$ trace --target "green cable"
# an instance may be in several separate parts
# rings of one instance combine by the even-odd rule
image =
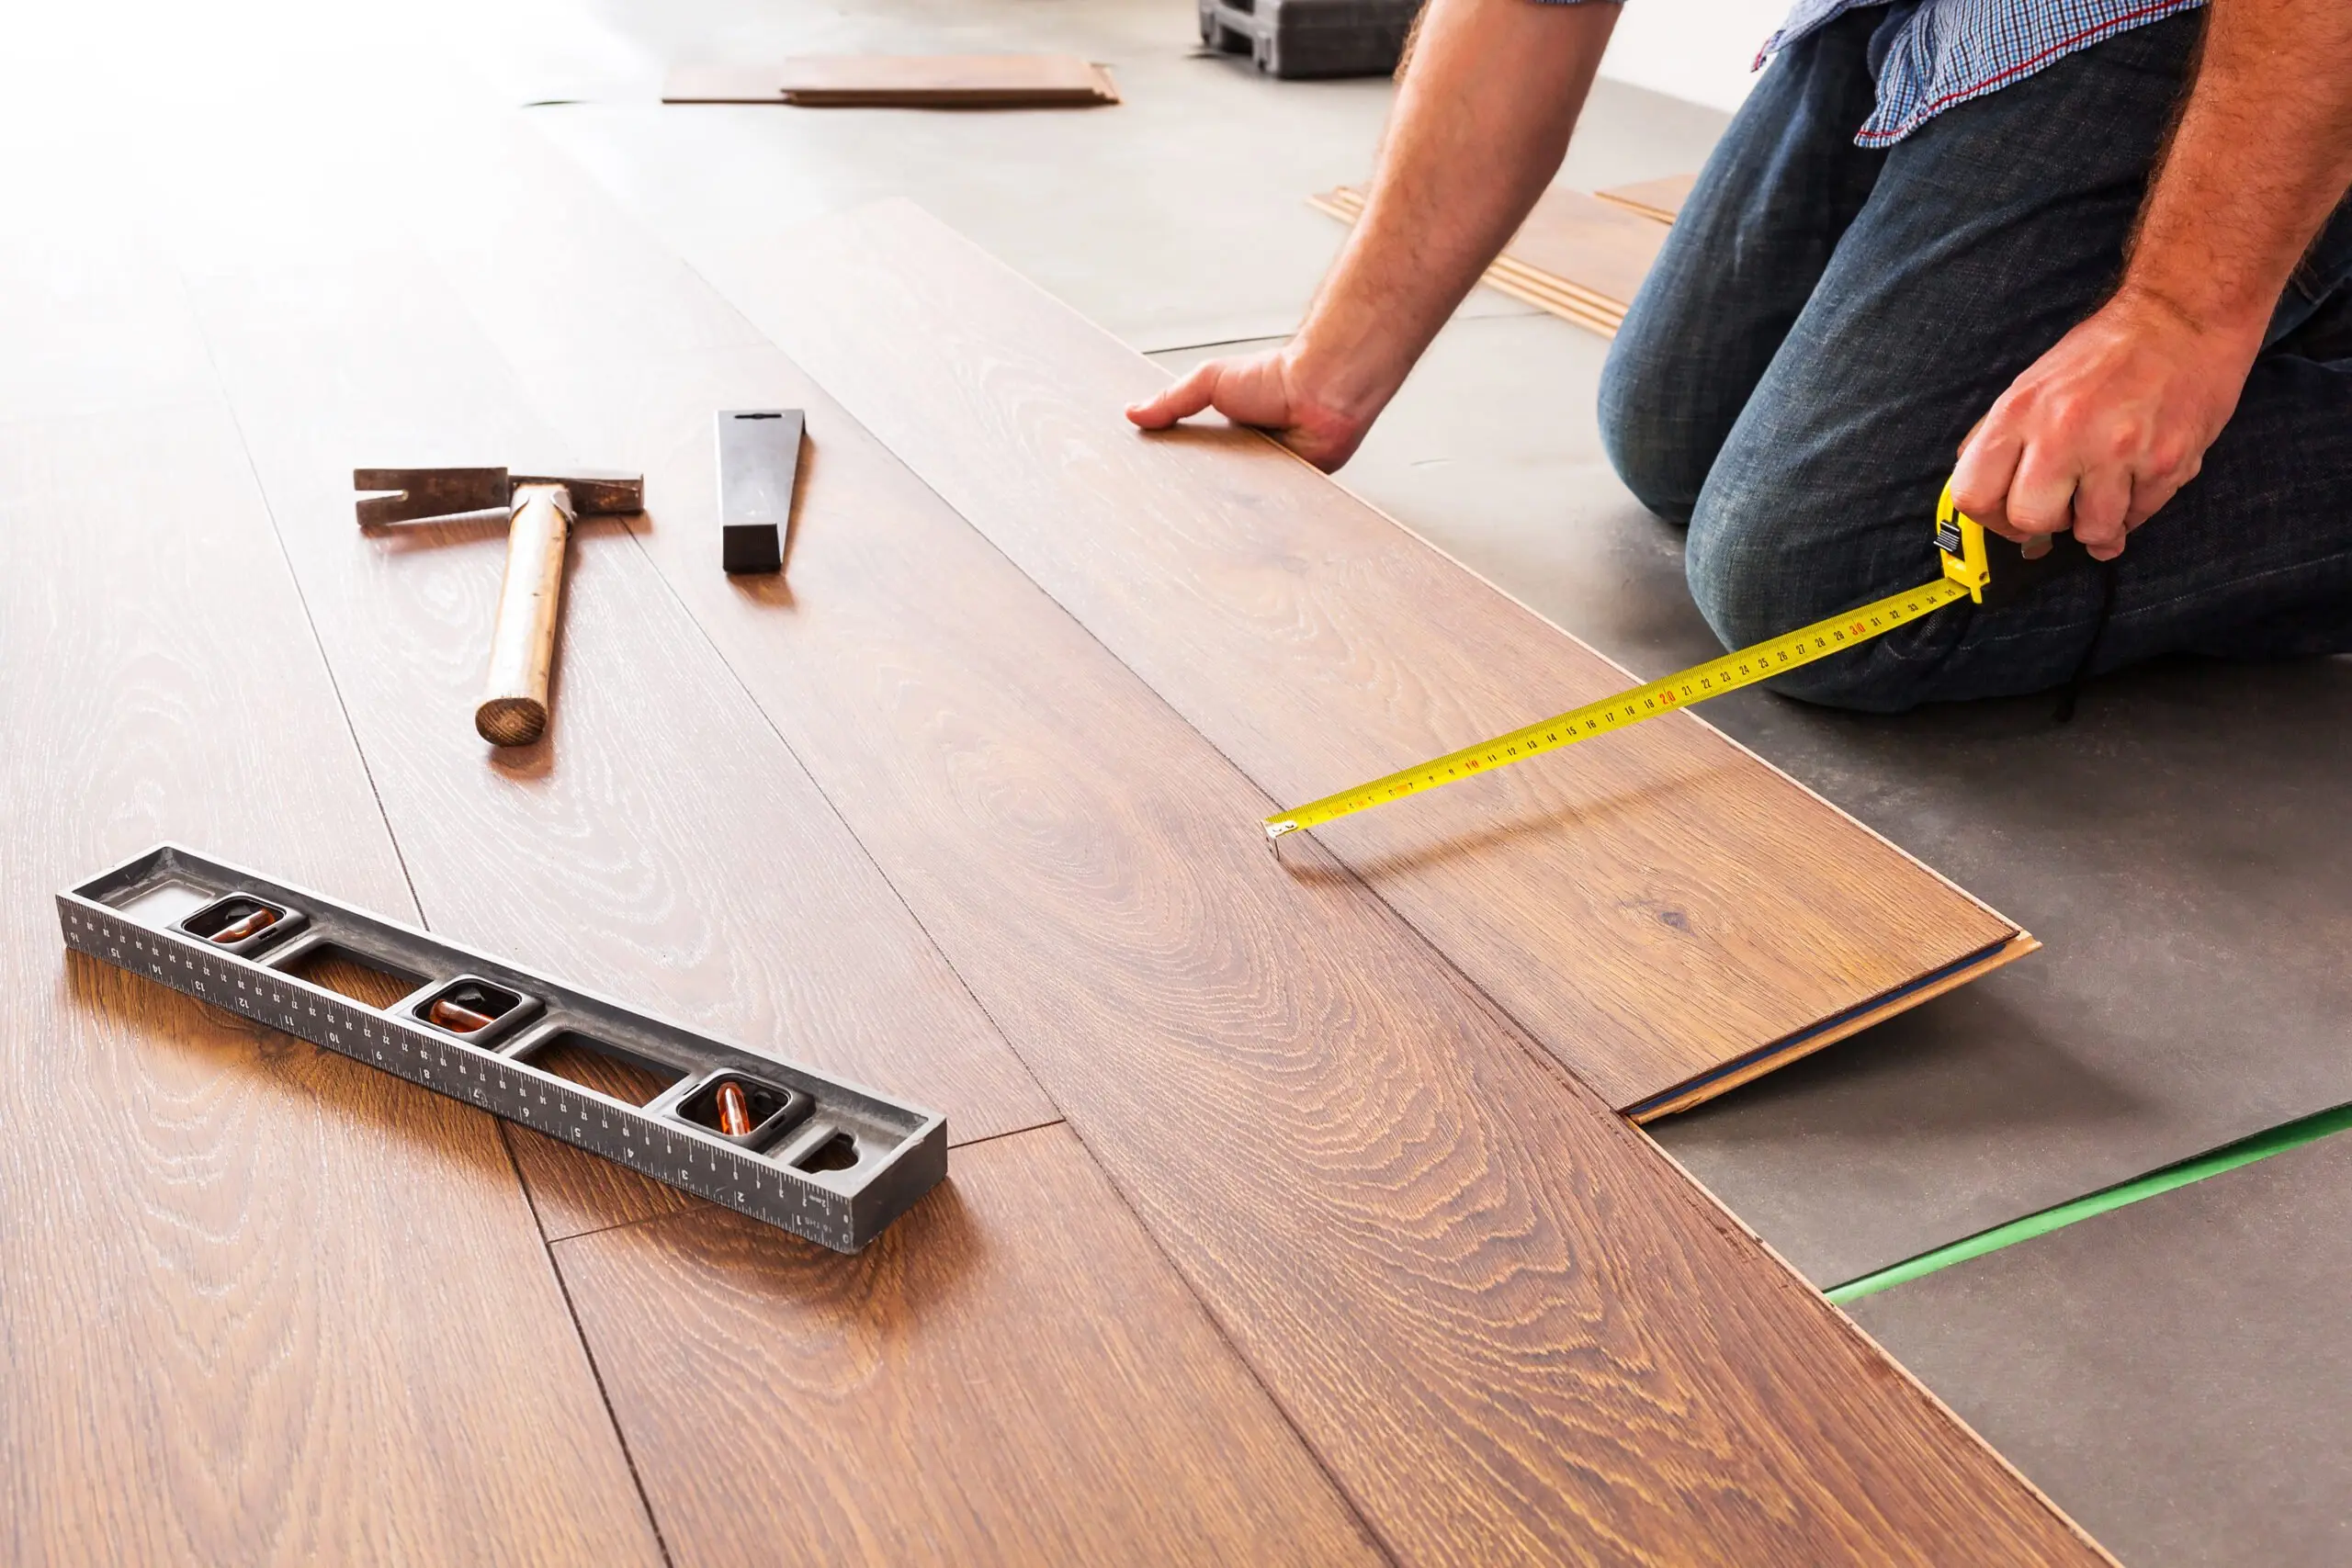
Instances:
[[[1830,1302],[1842,1305],[1981,1256],[2059,1230],[2079,1222],[2271,1156],[2352,1127],[2352,1104],[2346,1104],[2274,1127],[2193,1157],[1973,1235],[1831,1288],[1825,1292]]]

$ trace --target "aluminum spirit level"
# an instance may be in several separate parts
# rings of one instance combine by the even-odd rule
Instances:
[[[945,1118],[788,1060],[744,1048],[306,890],[165,843],[57,895],[67,946],[457,1099],[839,1251],[856,1252],[946,1174]],[[668,1084],[636,1105],[535,1065],[535,1058],[586,1052]],[[414,982],[407,995],[379,1008],[303,978],[299,968],[334,956]]]

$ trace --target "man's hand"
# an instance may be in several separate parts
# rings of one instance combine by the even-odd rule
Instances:
[[[1310,388],[1292,347],[1255,355],[1206,361],[1155,398],[1127,407],[1126,417],[1144,429],[1159,430],[1211,407],[1236,423],[1261,428],[1297,454],[1328,472],[1339,468],[1353,453],[1372,423],[1372,415],[1349,412]]]
[[[2020,543],[2071,528],[2094,558],[2114,559],[2128,536],[2192,479],[2234,409],[2293,266],[2352,183],[2352,5],[2312,6],[2305,0],[2218,0],[2209,8],[2199,63],[2178,125],[2150,188],[2116,296],[2023,373],[1965,440],[1952,486],[1955,503],[1981,523]]]
[[[2113,559],[2124,549],[2126,535],[2147,520],[2198,473],[2203,456],[2233,413],[2259,345],[2260,330],[2204,328],[2168,302],[2126,290],[2067,334],[2014,382],[1966,439],[1952,480],[1954,503],[1984,525],[2017,542],[2071,530],[2096,559]]]
[[[1238,423],[1261,427],[1324,469],[1336,468],[1348,458],[1446,319],[1520,224],[1558,166],[1618,13],[1615,2],[1550,6],[1524,0],[1430,0],[1422,16],[1413,59],[1405,73],[1366,205],[1290,344],[1276,353],[1208,362],[1168,391],[1126,411],[1137,425],[1156,430],[1211,406]]]

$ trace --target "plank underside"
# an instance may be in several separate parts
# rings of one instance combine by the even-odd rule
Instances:
[[[1600,198],[1661,223],[1673,223],[1695,185],[1696,173],[1676,175],[1600,189],[1593,193]]]
[[[1165,384],[1165,376],[910,205],[888,204],[809,225],[767,272],[753,318],[911,468],[1279,803],[1305,800],[1624,688],[1625,672],[1459,567],[1261,436],[1213,426],[1140,435],[1118,416],[1122,405]],[[1675,715],[1598,742],[1318,829],[1317,837],[1560,1060],[1617,1108],[1637,1104],[1937,974],[2018,933],[2007,921],[1690,715]]]
[[[672,322],[696,318],[707,289],[669,256],[618,238],[548,259],[520,243],[553,224],[616,237],[622,227],[561,168],[526,162],[444,270],[538,409],[575,440],[645,461],[651,508],[637,533],[651,561],[911,908],[1386,1549],[1406,1561],[1556,1560],[1602,1550],[1638,1562],[1924,1561],[1955,1540],[1991,1560],[2097,1560],[2058,1517],[1601,1105],[1547,1067],[1459,976],[1313,845],[1303,867],[1276,862],[1250,829],[1267,798],[1139,679],[779,352],[755,339],[683,349]],[[760,403],[805,409],[809,435],[786,575],[729,581],[712,566],[717,509],[707,409]],[[646,1370],[614,1375],[628,1430],[664,1429],[695,1460],[691,1426],[661,1412],[669,1349],[650,1348]],[[603,319],[594,353],[555,328],[616,297],[640,308]],[[565,1263],[592,1325],[614,1279]]]

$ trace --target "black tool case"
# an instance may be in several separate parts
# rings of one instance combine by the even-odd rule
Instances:
[[[1286,79],[1385,74],[1396,69],[1422,0],[1198,0],[1203,42],[1226,53],[1248,52],[1260,73]]]

